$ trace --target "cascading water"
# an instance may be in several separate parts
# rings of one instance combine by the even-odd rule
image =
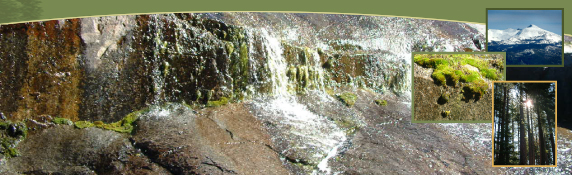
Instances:
[[[318,168],[312,173],[317,174],[331,174],[331,170],[328,166],[328,160],[336,155],[343,142],[347,139],[344,131],[331,121],[325,116],[318,115],[309,110],[306,106],[300,103],[296,100],[296,90],[293,90],[297,82],[289,81],[289,77],[287,76],[288,64],[284,56],[282,44],[278,38],[272,35],[265,29],[261,29],[256,32],[260,38],[262,49],[262,54],[265,58],[268,74],[266,85],[270,86],[271,92],[257,97],[253,100],[253,107],[257,117],[265,122],[272,123],[271,132],[276,132],[279,137],[274,138],[275,145],[286,145],[281,149],[284,156],[311,164],[314,168]],[[323,92],[324,86],[323,71],[320,65],[320,58],[317,52],[312,50],[307,50],[308,63],[300,66],[305,76],[312,76],[311,81],[307,82],[307,89],[318,89],[325,98],[333,98]],[[283,140],[278,138],[293,138],[289,140]],[[248,60],[255,61],[254,57]]]

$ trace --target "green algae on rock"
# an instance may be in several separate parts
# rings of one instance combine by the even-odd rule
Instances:
[[[382,106],[386,106],[387,105],[387,101],[385,100],[378,99],[378,100],[373,101],[378,105]]]
[[[208,101],[206,105],[206,107],[217,107],[228,104],[229,103],[229,99],[226,97],[222,97],[218,100],[214,101]]]
[[[90,127],[94,127],[95,126],[92,122],[86,121],[78,121],[74,123],[74,126],[77,128],[82,129]]]
[[[53,119],[52,122],[56,124],[72,125],[73,125],[73,122],[71,120],[64,118],[57,117]]]
[[[344,92],[343,94],[337,95],[338,99],[347,106],[350,107],[352,107],[355,103],[357,99],[357,95],[354,94],[350,92]]]
[[[110,123],[105,123],[101,121],[96,121],[92,123],[88,121],[81,121],[75,122],[74,126],[80,129],[91,127],[96,127],[108,130],[110,130],[122,133],[131,133],[133,129],[133,127],[132,123],[137,120],[140,115],[149,111],[149,110],[150,109],[146,108],[145,109],[138,111],[133,112],[124,117],[122,120],[116,122]]]
[[[19,142],[27,137],[27,131],[28,129],[24,122],[23,122],[0,121],[0,154],[2,154],[8,158],[15,157],[19,155],[19,153],[17,149],[16,151],[16,147]]]

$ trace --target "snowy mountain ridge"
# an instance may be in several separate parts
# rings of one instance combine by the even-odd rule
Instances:
[[[552,32],[545,30],[531,23],[527,28],[521,29],[513,29],[511,28],[503,30],[495,29],[489,29],[488,34],[488,41],[491,42],[495,41],[498,44],[504,45],[523,44],[561,44],[562,39],[561,35],[556,34]]]

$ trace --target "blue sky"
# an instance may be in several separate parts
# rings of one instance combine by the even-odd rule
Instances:
[[[488,21],[487,21],[489,29],[504,29],[511,28],[515,29],[528,27],[531,24],[537,25],[539,27],[549,31],[557,34],[562,35],[562,10],[488,10]]]

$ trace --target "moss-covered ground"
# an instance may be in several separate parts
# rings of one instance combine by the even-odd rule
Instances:
[[[440,85],[457,87],[461,83],[463,83],[463,90],[467,97],[473,97],[476,99],[480,98],[488,89],[488,85],[483,78],[491,80],[498,80],[502,78],[502,70],[504,67],[502,61],[493,59],[489,60],[480,58],[474,55],[468,54],[418,54],[414,56],[414,62],[426,68],[435,68],[431,76],[435,82]],[[478,69],[478,72],[470,68],[472,67]]]
[[[482,121],[490,119],[490,103],[489,82],[496,80],[503,80],[504,60],[499,55],[487,54],[416,54],[413,58],[415,75],[414,76],[414,91],[415,105],[414,120],[423,121]]]

